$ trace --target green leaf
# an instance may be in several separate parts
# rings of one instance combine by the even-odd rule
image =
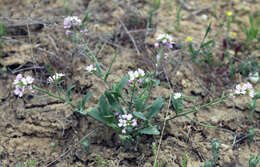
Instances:
[[[89,114],[87,115],[89,115],[96,120],[106,125],[107,123],[107,122],[104,118],[101,112],[96,108],[92,108],[91,111],[86,112]]]
[[[95,63],[97,71],[96,69],[97,73],[97,74],[99,77],[103,77],[104,75],[104,73],[100,66],[100,65],[94,54],[91,52],[92,57]]]
[[[125,75],[120,81],[118,85],[119,91],[120,91],[128,84],[129,76],[127,75]]]
[[[0,37],[5,35],[5,30],[6,32],[4,25],[0,23]]]
[[[143,97],[135,99],[134,104],[135,108],[137,112],[143,112],[145,107],[144,102],[145,102],[145,98],[147,97]]]
[[[157,128],[156,126],[151,126],[151,127],[140,129],[138,132],[141,134],[155,135],[159,135],[160,133]]]
[[[154,103],[146,108],[148,111],[147,115],[146,113],[146,118],[149,120],[159,113],[161,110],[164,104],[164,99],[162,97],[158,97],[154,102]]]
[[[90,143],[88,139],[87,138],[85,139],[81,142],[81,144],[85,150],[86,153],[89,153],[90,145]]]
[[[105,93],[105,95],[109,103],[112,107],[113,109],[119,111],[123,111],[122,107],[118,104],[117,100],[112,96],[111,92],[110,92],[106,90]]]
[[[139,112],[135,112],[132,114],[136,117],[146,121],[147,120],[143,113]]]
[[[71,91],[75,86],[76,85],[72,85],[68,87],[66,95],[66,101],[70,101]]]
[[[90,93],[89,91],[83,98],[81,103],[81,107],[85,107],[86,102],[87,102],[92,95],[91,91]]]
[[[105,115],[107,115],[109,112],[110,111],[109,106],[104,96],[105,95],[102,95],[99,100],[99,103],[98,104],[102,113]]]

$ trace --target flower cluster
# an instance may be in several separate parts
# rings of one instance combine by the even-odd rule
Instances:
[[[22,74],[18,74],[16,77],[16,78],[13,83],[15,86],[14,94],[20,97],[22,97],[26,88],[28,88],[32,94],[33,92],[34,94],[34,91],[32,87],[32,83],[34,82],[34,78],[30,77],[32,76],[23,77]]]
[[[161,43],[165,46],[170,49],[173,48],[173,44],[175,44],[175,42],[173,42],[173,37],[171,35],[167,34],[160,34],[157,38],[157,40],[160,42],[155,43],[155,48],[159,48],[160,47],[160,43]]]
[[[243,95],[247,94],[251,97],[253,98],[255,95],[255,94],[252,84],[251,85],[248,81],[247,83],[241,84],[237,84],[233,93],[230,94],[231,97],[234,97],[234,95]]]
[[[86,70],[90,73],[96,71],[96,69],[92,64],[88,66],[87,65]]]
[[[133,116],[134,115],[125,113],[124,115],[119,115],[119,120],[118,127],[122,128],[122,133],[125,134],[126,132],[126,128],[129,127],[136,127],[137,125],[137,120],[133,118]]]
[[[47,81],[49,83],[53,83],[58,81],[64,76],[66,75],[62,73],[55,73],[54,75],[49,77]]]
[[[77,16],[69,16],[65,18],[64,21],[64,29],[69,29],[75,27],[80,26],[82,22]]]
[[[139,68],[137,69],[139,70],[132,72],[134,71],[130,71],[128,72],[129,78],[130,78],[128,82],[131,83],[133,83],[134,80],[139,79],[137,80],[140,84],[142,81],[141,77],[143,77],[145,76],[145,74],[144,70],[143,70]]]
[[[67,29],[65,33],[67,34],[65,35],[69,35],[73,34],[73,31],[70,29],[77,28],[82,24],[82,21],[76,16],[69,16],[65,18],[64,21],[64,29]],[[82,29],[84,30],[80,30],[80,33],[84,35],[88,34],[87,33],[87,29]]]

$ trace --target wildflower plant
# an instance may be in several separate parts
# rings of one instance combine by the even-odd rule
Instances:
[[[201,43],[198,49],[195,48],[192,43],[191,44],[192,38],[187,36],[186,41],[188,43],[188,47],[190,52],[192,55],[192,60],[195,62],[205,62],[209,64],[211,64],[213,62],[212,53],[212,47],[213,49],[215,45],[215,41],[213,40],[209,40],[205,42],[205,41],[211,30],[211,23],[210,23],[207,28]],[[198,57],[200,53],[202,55],[202,59],[200,60],[199,61]]]
[[[157,37],[157,41],[154,46],[157,50],[157,55],[154,61],[155,69],[154,71],[150,71],[140,68],[131,70],[127,73],[117,82],[108,83],[108,79],[112,72],[111,73],[112,66],[117,57],[117,54],[114,55],[107,69],[101,65],[95,55],[85,42],[84,35],[81,30],[86,30],[85,23],[75,16],[64,18],[64,25],[65,33],[69,35],[69,38],[78,44],[81,44],[81,48],[86,55],[93,63],[86,67],[86,73],[94,75],[102,81],[103,81],[107,88],[99,97],[97,106],[93,107],[87,106],[85,105],[92,96],[90,91],[85,94],[80,101],[74,102],[71,98],[71,93],[75,85],[68,86],[65,94],[62,94],[59,90],[58,95],[48,90],[36,86],[32,77],[24,77],[20,74],[18,74],[14,82],[15,88],[14,94],[22,97],[26,89],[29,89],[31,92],[36,91],[46,94],[61,101],[66,104],[70,105],[75,111],[83,115],[89,116],[117,132],[124,145],[127,147],[134,143],[138,144],[139,139],[141,135],[159,135],[160,133],[158,124],[153,123],[153,118],[162,111],[165,103],[165,101],[162,97],[158,97],[153,100],[151,98],[151,93],[153,88],[157,87],[160,83],[156,78],[158,74],[158,70],[164,57],[166,51],[172,48],[174,44],[172,35],[166,34],[161,34]],[[196,106],[190,110],[184,108],[183,101],[185,97],[181,92],[171,94],[170,101],[174,109],[175,115],[167,117],[164,121],[168,121],[183,116],[194,113],[203,108],[220,102],[229,97],[229,95],[222,94],[222,97],[215,99],[204,105]],[[49,84],[53,84],[60,88],[60,84],[63,80],[65,74],[61,73],[55,73],[49,77],[47,81]],[[213,42],[209,41],[204,43],[206,37],[210,29],[210,24],[199,49],[195,50],[190,44],[191,53],[192,51],[194,58],[197,57],[201,49]],[[235,95],[247,93],[255,98],[251,85],[246,84],[235,91]],[[85,146],[89,146],[89,142],[85,142]],[[82,43],[84,44],[82,48]]]
[[[219,156],[219,150],[221,146],[221,145],[220,141],[216,139],[217,140],[213,140],[211,144],[213,153],[213,157],[210,161],[206,161],[203,167],[215,167],[217,165]]]
[[[241,31],[242,29],[245,34],[247,38],[246,41],[246,45],[249,47],[255,48],[257,42],[260,42],[258,41],[259,25],[259,15],[256,15],[255,17],[250,13],[248,14],[250,26],[248,28],[247,25],[240,25]]]

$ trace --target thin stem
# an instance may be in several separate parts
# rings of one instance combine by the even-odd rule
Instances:
[[[210,102],[206,104],[200,105],[202,106],[195,107],[191,110],[183,113],[181,113],[167,119],[165,120],[168,121],[174,119],[178,117],[185,116],[189,114],[193,113],[203,108],[216,104],[220,103],[222,101],[228,97],[230,96],[228,95],[221,97],[213,100]]]
[[[130,99],[129,111],[132,112],[132,111],[133,97],[135,92],[136,86],[136,82],[138,81],[134,80],[134,85],[133,85]]]
[[[60,96],[58,96],[44,89],[38,87],[34,85],[33,84],[32,88],[46,94],[51,97],[53,97],[60,100],[65,103],[69,104],[70,105],[74,108],[76,108],[76,104],[75,106],[71,101],[66,101],[66,99],[65,99]]]

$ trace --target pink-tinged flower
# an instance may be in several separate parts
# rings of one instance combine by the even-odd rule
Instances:
[[[20,97],[22,97],[24,93],[24,86],[22,86],[16,85],[14,92],[14,94]]]
[[[65,18],[64,21],[64,27],[65,29],[69,29],[73,27],[72,26],[76,27],[74,26],[80,26],[82,22],[77,16],[69,16]]]
[[[13,83],[15,85],[16,85],[21,82],[22,78],[23,78],[22,74],[18,74],[16,77],[16,78]]]
[[[70,30],[66,30],[65,34],[67,35],[71,35],[73,32]]]
[[[142,83],[143,80],[142,79],[138,79],[137,81],[138,83]]]
[[[229,96],[231,98],[235,98],[235,97],[234,93],[230,93]]]
[[[80,31],[81,34],[86,35],[87,35],[87,29],[84,29]]]
[[[242,86],[246,88],[243,88],[247,90],[248,89],[253,89],[253,87],[251,83],[248,82],[246,83]]]
[[[137,69],[139,75],[143,77],[144,75],[145,77],[145,74],[144,70],[143,70],[139,68],[138,67],[138,71]]]
[[[157,41],[154,45],[156,49],[157,48],[158,50],[159,46],[159,43]]]
[[[33,95],[35,92],[31,85],[29,86],[28,87],[29,90]]]
[[[136,119],[133,119],[132,121],[132,125],[133,127],[137,126],[137,122]]]
[[[67,29],[71,28],[71,17],[68,17],[64,19],[64,28]]]
[[[122,129],[122,133],[125,134],[126,134],[126,129]]]
[[[122,116],[123,119],[127,119],[127,114],[125,114],[123,115]]]
[[[162,42],[163,44],[167,44],[167,40],[165,39],[163,39]]]
[[[170,49],[174,48],[173,47],[173,45],[169,43],[166,43],[166,47]]]

